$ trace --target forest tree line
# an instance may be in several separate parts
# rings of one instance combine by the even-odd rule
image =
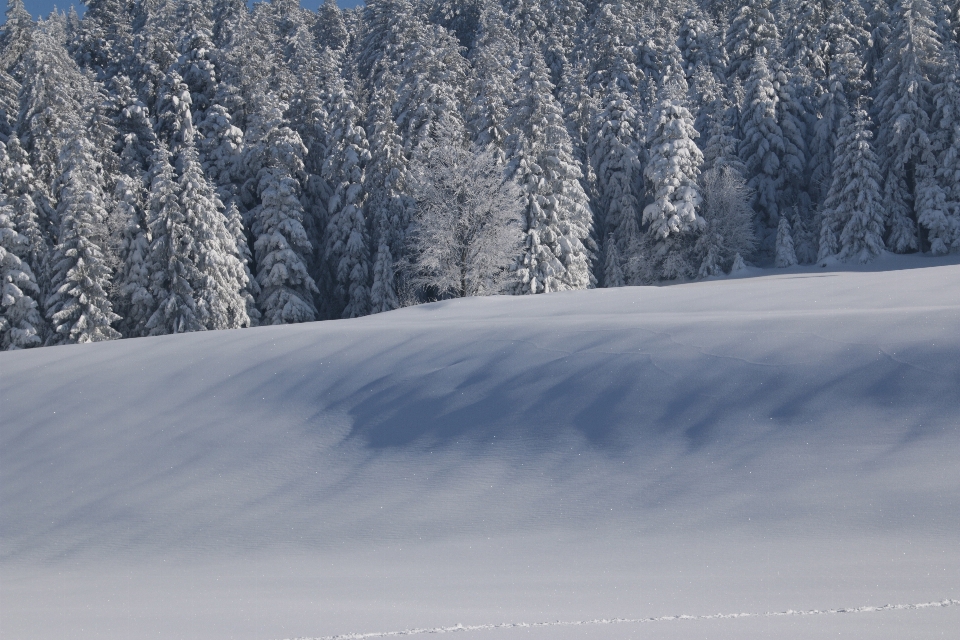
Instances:
[[[361,316],[437,298],[488,293],[525,294],[708,277],[754,264],[784,267],[833,260],[869,261],[883,251],[944,253],[960,250],[960,2],[953,0],[372,0],[354,11],[327,0],[315,13],[287,0],[246,5],[245,0],[88,0],[82,20],[73,10],[34,21],[20,0],[10,0],[0,32],[0,349]]]

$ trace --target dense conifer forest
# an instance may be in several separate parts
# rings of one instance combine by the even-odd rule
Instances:
[[[496,293],[526,294],[710,277],[752,264],[775,267],[835,261],[869,261],[884,251],[942,254],[960,250],[960,4],[957,0],[620,0],[369,0],[360,10],[341,10],[330,0],[313,13],[288,0],[248,5],[242,0],[89,0],[82,20],[72,11],[34,21],[20,0],[9,0],[0,42],[0,349],[362,316],[444,297]]]

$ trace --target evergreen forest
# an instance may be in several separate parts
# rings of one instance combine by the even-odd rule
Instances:
[[[0,45],[0,348],[7,349],[364,316],[441,298],[494,293],[525,294],[707,278],[744,268],[872,260],[884,252],[946,254],[960,249],[960,0],[374,0],[348,11],[328,0],[314,13],[289,0],[245,4],[244,0],[88,0],[82,19],[72,11],[34,20],[20,0],[9,0]]]

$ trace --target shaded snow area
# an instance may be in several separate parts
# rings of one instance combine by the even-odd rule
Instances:
[[[960,619],[960,271],[956,258],[883,257],[870,272],[797,268],[698,283],[441,302],[358,319],[0,353],[0,554],[0,634],[5,638],[157,638],[266,640],[433,630],[479,640],[544,639],[956,638]]]

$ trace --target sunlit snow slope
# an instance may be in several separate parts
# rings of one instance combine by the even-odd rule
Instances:
[[[263,640],[435,627],[838,608],[960,599],[960,265],[948,260],[886,257],[874,272],[797,269],[701,283],[436,303],[356,320],[175,336],[0,354],[0,637],[14,638],[238,638]],[[492,629],[460,632],[465,639],[556,638],[957,638],[960,605],[851,614]]]

